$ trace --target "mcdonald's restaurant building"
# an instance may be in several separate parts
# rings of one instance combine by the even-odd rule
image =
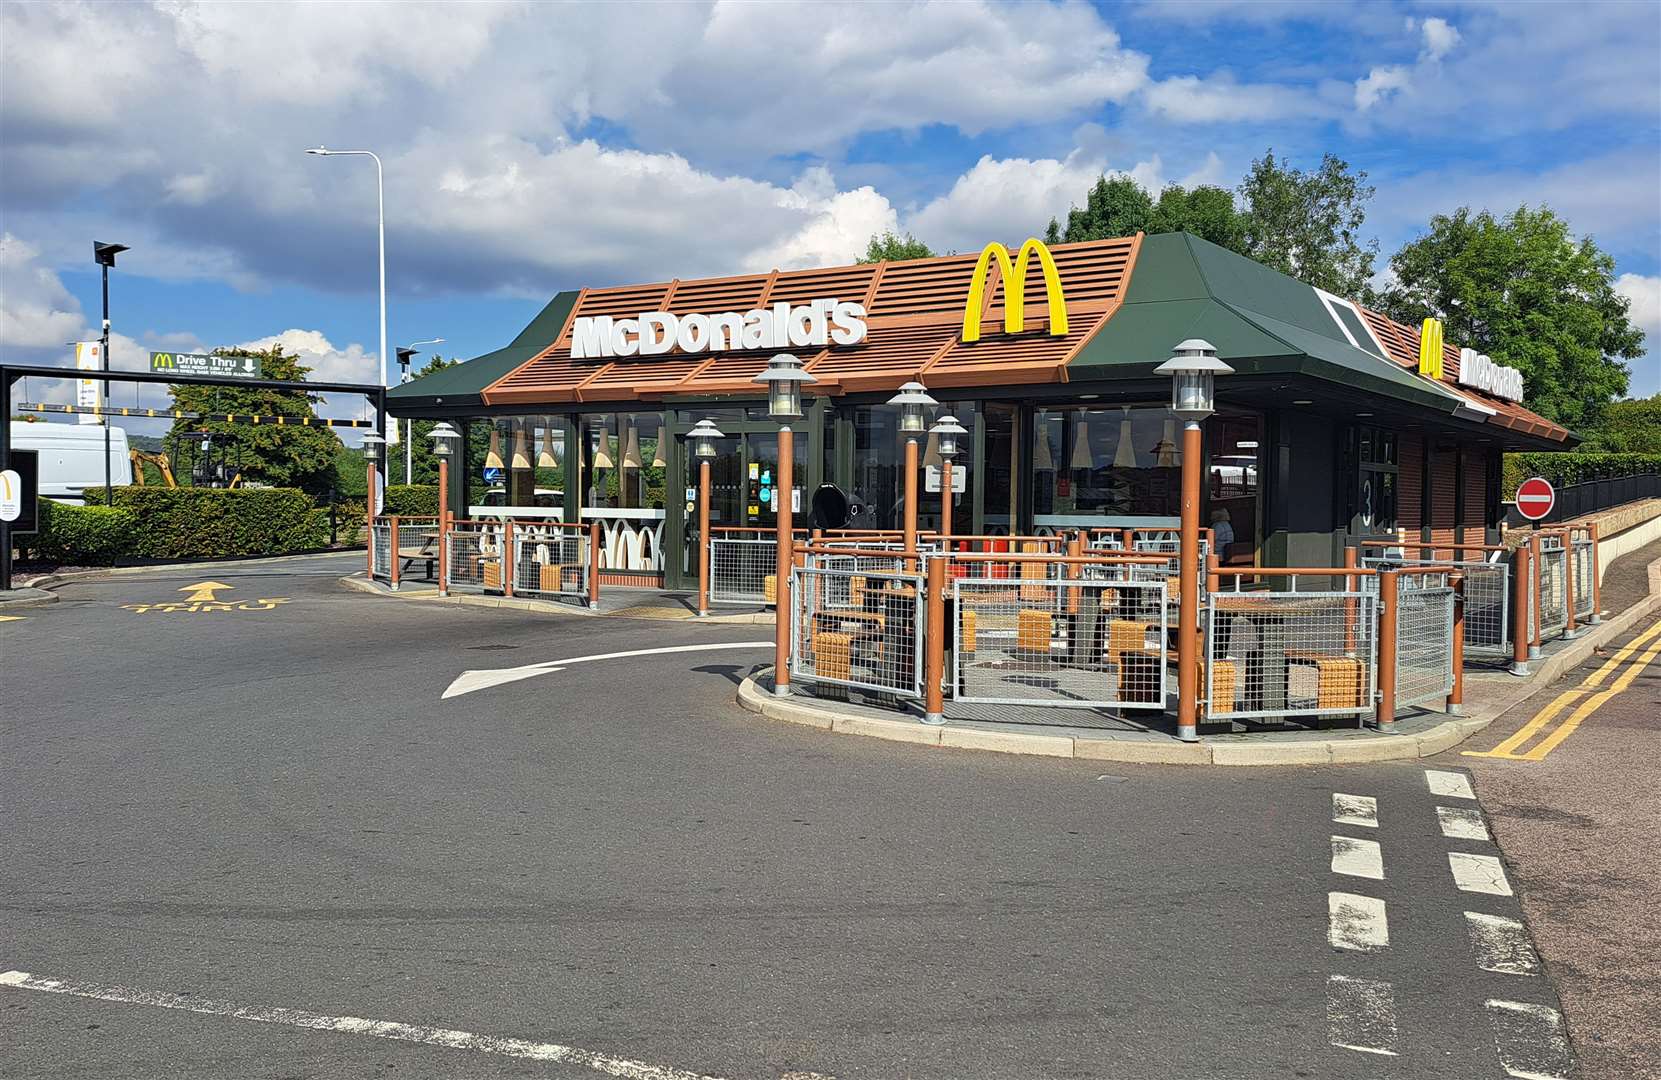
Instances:
[[[867,507],[857,526],[896,529],[903,514],[903,446],[891,397],[906,381],[917,380],[971,432],[954,464],[953,532],[1040,535],[1085,526],[1175,526],[1180,508],[1180,427],[1170,410],[1170,380],[1153,372],[1185,338],[1205,338],[1235,372],[1217,379],[1217,413],[1205,423],[1202,522],[1216,527],[1219,557],[1231,565],[1339,566],[1346,537],[1391,534],[1441,543],[1498,542],[1502,451],[1567,449],[1575,437],[1526,409],[1520,375],[1441,337],[1438,323],[1412,328],[1183,232],[983,252],[926,259],[590,288],[557,294],[507,347],[393,389],[388,406],[394,417],[448,419],[466,432],[449,499],[454,512],[473,518],[520,517],[602,521],[607,583],[693,587],[696,579],[696,469],[683,436],[700,419],[711,418],[725,436],[713,464],[712,525],[772,527],[780,498],[792,498],[802,525],[817,485],[834,482]],[[814,378],[796,431],[793,493],[778,490],[778,430],[755,378],[778,351],[798,355]],[[918,486],[920,528],[940,527],[939,456],[925,444]]]

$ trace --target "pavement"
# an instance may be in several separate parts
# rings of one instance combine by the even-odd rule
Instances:
[[[1466,759],[1228,770],[1122,765],[839,738],[797,725],[760,723],[731,705],[735,686],[771,661],[766,628],[572,617],[365,595],[342,586],[351,555],[76,579],[56,587],[60,601],[0,624],[0,738],[6,796],[0,806],[0,1072],[9,1077],[630,1077],[656,1080],[919,1077],[1429,1078],[1575,1075],[1574,1049],[1563,1041],[1556,980],[1605,942],[1552,938],[1532,893],[1551,877],[1509,849],[1507,826],[1485,831],[1490,764]],[[1590,721],[1551,756],[1580,752]]]

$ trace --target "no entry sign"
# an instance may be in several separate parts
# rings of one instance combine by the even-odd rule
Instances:
[[[1555,503],[1555,491],[1549,481],[1540,477],[1531,477],[1518,486],[1515,502],[1518,512],[1525,518],[1531,521],[1541,520],[1551,512]]]

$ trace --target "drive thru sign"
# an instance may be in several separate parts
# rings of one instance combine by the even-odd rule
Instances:
[[[1515,501],[1518,512],[1525,518],[1531,521],[1541,520],[1551,512],[1555,503],[1555,492],[1552,486],[1545,478],[1534,477],[1526,480],[1518,487]]]

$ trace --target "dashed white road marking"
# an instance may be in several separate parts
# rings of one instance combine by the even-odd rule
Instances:
[[[1450,867],[1456,886],[1463,891],[1510,897],[1513,893],[1499,858],[1493,856],[1451,851],[1448,855]]]
[[[1491,836],[1479,810],[1465,808],[1437,806],[1436,811],[1442,834],[1447,838],[1491,841]]]
[[[1327,1009],[1330,1043],[1338,1047],[1377,1055],[1396,1056],[1397,1027],[1393,988],[1389,982],[1329,974],[1327,988]]]
[[[1336,823],[1372,828],[1378,828],[1377,801],[1374,797],[1335,793],[1332,796],[1332,820]]]
[[[1438,770],[1424,770],[1429,789],[1434,796],[1453,797],[1475,800],[1475,795],[1466,776],[1460,773]]]
[[[249,1006],[154,991],[35,977],[27,972],[13,970],[0,973],[0,986],[74,996],[110,1002],[156,1007],[309,1029],[362,1035],[514,1058],[572,1064],[626,1080],[717,1080],[694,1072],[625,1059],[575,1047],[447,1029],[345,1016],[330,1016],[297,1009]]]
[[[1385,947],[1389,944],[1386,906],[1383,900],[1351,893],[1332,891],[1329,895],[1329,941],[1332,947],[1366,951]]]
[[[744,642],[712,643],[631,650],[544,662],[510,668],[469,670],[456,677],[441,695],[441,699],[447,699],[476,691],[559,671],[573,664],[651,655],[731,649],[774,647],[773,641],[748,641]]]
[[[1500,1061],[1508,1076],[1521,1080],[1566,1080],[1574,1071],[1574,1059],[1562,1016],[1557,1010],[1545,1005],[1490,999],[1484,1002],[1491,1022]]]
[[[1530,940],[1526,927],[1518,920],[1476,912],[1464,912],[1474,957],[1479,967],[1491,972],[1529,976],[1538,974],[1541,969],[1539,957]]]
[[[1384,879],[1381,845],[1375,841],[1332,835],[1331,840],[1331,872],[1376,880]]]

